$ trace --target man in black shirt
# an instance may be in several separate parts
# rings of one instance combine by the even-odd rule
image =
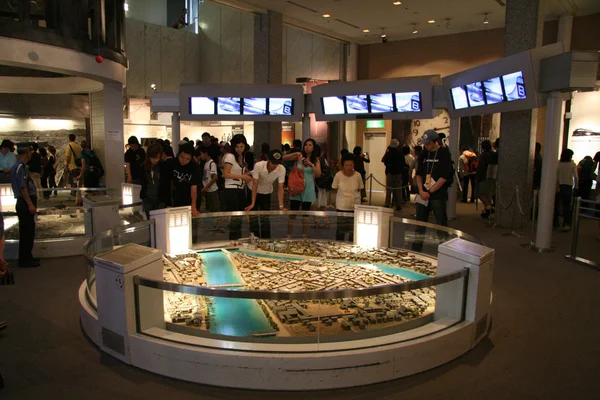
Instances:
[[[125,154],[125,158],[127,178],[126,183],[141,184],[141,180],[143,172],[143,165],[146,158],[146,154],[144,150],[140,145],[138,140],[136,136],[131,136],[128,140],[128,144],[130,147]]]
[[[192,144],[186,144],[181,146],[179,154],[173,166],[172,175],[172,180],[174,188],[173,197],[173,206],[178,207],[187,206],[191,206],[193,216],[199,215],[197,208],[197,202],[198,188],[201,184],[202,178],[202,172],[199,168],[197,163],[193,160],[194,148]]]
[[[453,172],[451,155],[448,148],[440,146],[438,140],[438,133],[433,130],[427,130],[423,136],[421,142],[425,149],[419,156],[417,170],[417,183],[419,195],[422,201],[417,201],[417,208],[416,212],[418,221],[427,222],[431,211],[433,212],[437,225],[448,226],[447,211],[448,188]]]
[[[387,180],[387,184],[385,202],[385,207],[390,207],[395,204],[396,210],[402,210],[402,189],[403,183],[408,186],[408,182],[402,182],[402,174],[406,166],[404,154],[401,151],[399,147],[399,141],[396,139],[392,139],[388,148],[382,160],[385,166],[385,171]]]

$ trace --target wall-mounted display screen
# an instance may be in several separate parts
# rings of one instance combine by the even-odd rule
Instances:
[[[500,78],[496,76],[496,78],[489,79],[483,82],[483,85],[485,90],[486,104],[494,104],[499,103],[504,101],[504,95],[502,86]]]
[[[241,98],[237,97],[219,97],[217,101],[217,114],[224,115],[241,115]]]
[[[344,97],[323,97],[322,100],[323,110],[323,114],[328,115],[345,114],[345,108]]]
[[[404,93],[395,93],[396,104],[396,108],[398,112],[421,112],[421,101],[419,92],[408,92]]]
[[[522,100],[527,98],[523,76],[523,72],[519,71],[514,73],[488,79],[480,82],[476,82],[463,86],[452,88],[450,92],[455,110],[466,108],[496,104],[508,101]]]
[[[267,115],[267,98],[243,98],[243,115]]]
[[[211,97],[190,97],[190,114],[195,115],[211,115],[215,113],[215,99]]]
[[[290,98],[269,98],[269,115],[293,115],[293,100]]]
[[[369,113],[368,99],[368,95],[350,95],[346,97],[346,109],[349,114],[364,114]]]
[[[469,104],[472,107],[485,105],[485,102],[483,90],[483,86],[481,82],[478,82],[466,85],[467,89]]]
[[[526,99],[526,93],[522,71],[519,71],[514,73],[508,74],[503,76],[502,79],[504,86],[507,100],[510,101]]]
[[[371,103],[371,113],[387,113],[395,111],[393,97],[392,93],[387,93],[385,94],[373,94],[369,95]]]
[[[461,109],[468,108],[469,106],[467,95],[465,87],[460,86],[462,87],[456,87],[452,89],[451,90],[452,99],[454,106],[455,109]]]

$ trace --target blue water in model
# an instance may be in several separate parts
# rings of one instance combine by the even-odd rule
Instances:
[[[211,333],[232,336],[249,336],[253,333],[260,332],[273,331],[265,315],[256,301],[248,299],[236,299],[213,297],[214,306],[211,310]],[[204,268],[208,285],[243,283],[243,280],[237,269],[226,254],[220,251],[200,253],[203,260]]]
[[[414,281],[430,278],[430,276],[407,269],[399,267],[395,267],[383,264],[371,264],[362,262],[338,260],[326,260],[337,263],[367,266],[373,266],[382,271],[394,275],[398,275]],[[278,255],[268,254],[246,250],[234,250],[230,252],[240,252],[248,255],[274,259],[287,260],[302,260],[305,258],[298,256]]]

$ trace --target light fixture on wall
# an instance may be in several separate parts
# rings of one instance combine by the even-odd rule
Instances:
[[[418,32],[417,27],[416,29],[417,24],[413,24],[413,28],[412,32],[413,34],[417,34]]]
[[[484,16],[483,24],[489,24],[488,13],[485,13]]]

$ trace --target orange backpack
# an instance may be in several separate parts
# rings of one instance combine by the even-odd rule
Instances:
[[[305,186],[304,171],[304,166],[303,164],[302,169],[298,168],[297,164],[295,164],[288,178],[288,191],[290,195],[294,197],[301,195],[304,190]]]

